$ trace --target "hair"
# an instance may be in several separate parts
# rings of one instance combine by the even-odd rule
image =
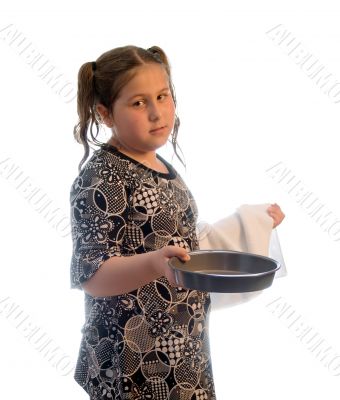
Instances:
[[[94,62],[86,62],[80,68],[78,74],[77,111],[79,118],[79,122],[74,127],[73,133],[76,141],[84,146],[84,155],[78,167],[80,171],[89,154],[89,144],[103,145],[97,138],[101,122],[100,117],[96,110],[96,104],[100,103],[109,109],[114,103],[123,87],[134,77],[136,73],[135,68],[149,63],[154,63],[161,64],[165,69],[168,75],[170,91],[176,108],[177,105],[174,86],[172,81],[169,61],[164,51],[156,45],[146,49],[131,45],[115,48],[104,53]],[[180,124],[179,118],[175,112],[175,120],[171,138],[171,142],[175,153],[181,163],[185,166],[184,162],[178,153],[177,135]]]

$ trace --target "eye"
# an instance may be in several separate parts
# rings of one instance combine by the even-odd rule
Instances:
[[[134,107],[139,108],[139,106],[141,103],[145,103],[141,100],[138,101],[134,103],[133,104]]]
[[[158,96],[160,97],[164,97],[162,98],[168,97],[168,96],[167,92],[166,94],[162,94]]]

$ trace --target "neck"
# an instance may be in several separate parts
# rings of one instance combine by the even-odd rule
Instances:
[[[147,167],[160,172],[167,173],[168,171],[165,165],[158,159],[155,151],[143,152],[132,151],[128,148],[120,143],[117,139],[111,138],[107,143],[115,147],[122,153],[126,155],[139,162]]]

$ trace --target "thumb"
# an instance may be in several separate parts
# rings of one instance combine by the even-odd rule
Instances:
[[[186,249],[176,246],[166,246],[164,249],[164,256],[169,259],[169,258],[173,257],[177,257],[184,261],[186,261],[190,260],[190,257]]]

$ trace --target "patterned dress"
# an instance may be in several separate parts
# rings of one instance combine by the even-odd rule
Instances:
[[[93,297],[85,293],[85,322],[82,329],[82,337],[74,379],[86,390],[92,400],[192,400],[215,399],[215,395],[208,339],[208,317],[210,305],[209,293],[172,287],[164,276],[131,292],[116,296],[102,297]],[[157,156],[167,167],[169,173],[161,173],[150,169],[118,151],[115,147],[105,144],[94,152],[72,185],[70,196],[73,249],[71,264],[71,287],[81,289],[80,284],[90,278],[106,259],[115,256],[129,256],[159,249],[166,245],[180,246],[190,250],[198,249],[196,230],[197,211],[193,197],[178,173],[163,158]]]

